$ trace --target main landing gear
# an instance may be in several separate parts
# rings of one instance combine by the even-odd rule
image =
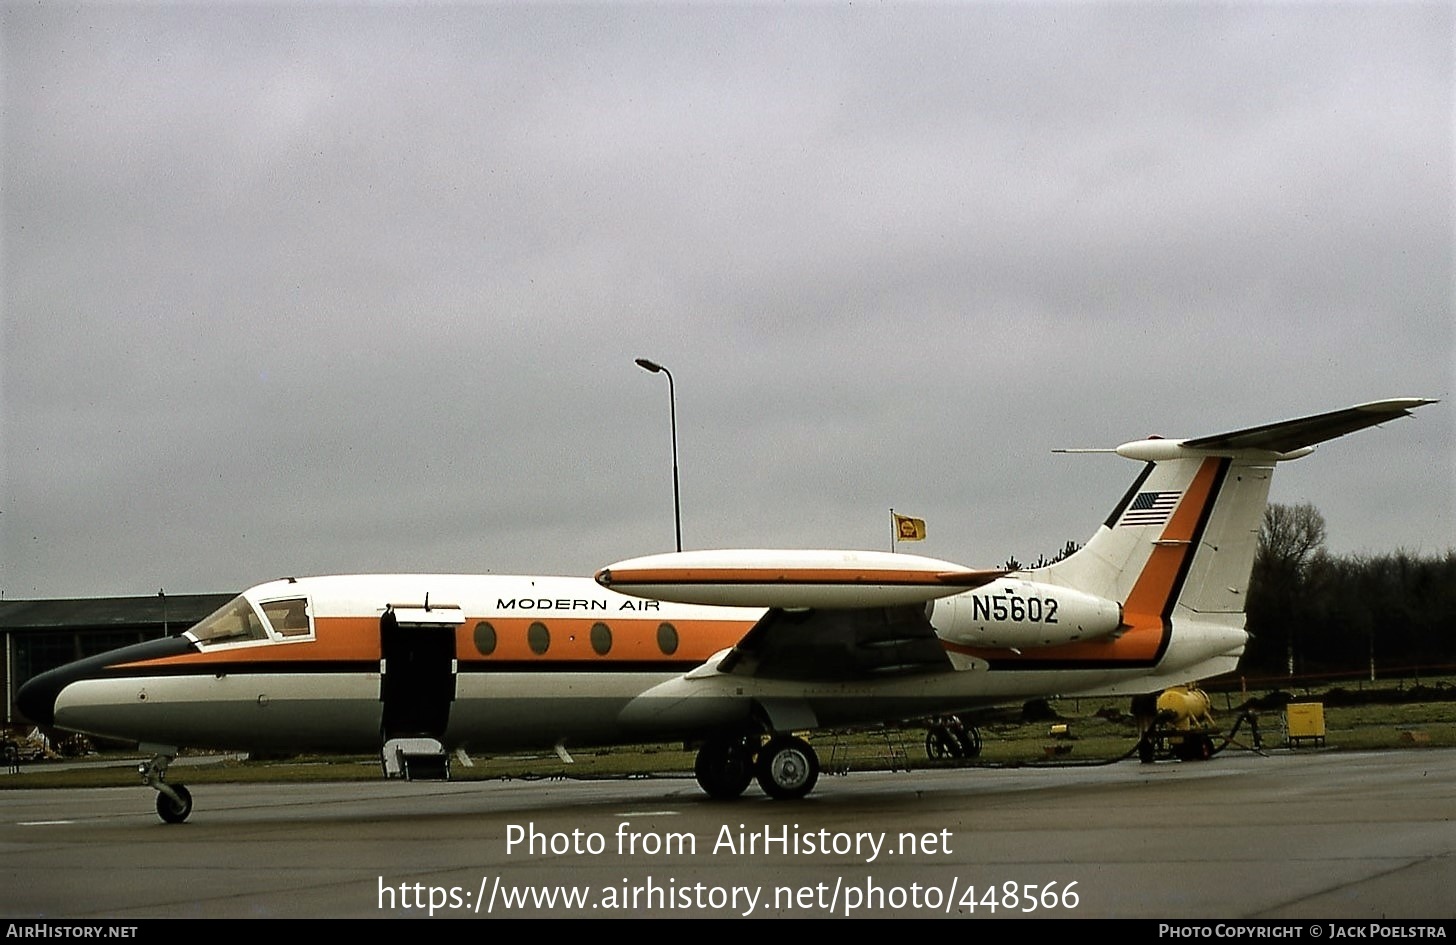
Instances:
[[[799,799],[810,793],[817,782],[820,766],[815,750],[803,739],[788,735],[776,735],[760,747],[758,736],[720,736],[709,739],[699,750],[695,765],[695,774],[702,789],[713,799],[729,800],[739,797],[755,777],[766,794],[776,799]]]
[[[934,718],[930,721],[925,740],[926,755],[932,760],[969,759],[978,757],[982,749],[982,735],[976,726],[967,726],[956,714]]]
[[[143,784],[157,791],[156,806],[158,814],[163,821],[170,824],[182,823],[187,819],[193,809],[193,800],[186,786],[169,784],[164,781],[166,769],[175,756],[175,753],[157,753],[137,767]]]

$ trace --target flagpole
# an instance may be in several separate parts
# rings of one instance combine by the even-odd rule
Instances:
[[[891,535],[892,539],[891,548],[891,552],[894,553],[897,551],[896,542],[897,536],[897,532],[895,516],[893,508],[890,508],[891,530]]]

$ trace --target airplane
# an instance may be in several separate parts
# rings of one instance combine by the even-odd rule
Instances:
[[[254,586],[185,632],[82,659],[27,680],[16,697],[22,714],[43,726],[138,743],[151,757],[138,768],[164,822],[181,823],[192,811],[191,793],[165,776],[180,747],[295,752],[379,753],[386,777],[447,778],[449,754],[568,747],[681,740],[696,749],[695,778],[710,798],[738,798],[754,779],[772,799],[800,799],[814,789],[821,767],[814,748],[796,733],[956,713],[1050,695],[1138,695],[1235,670],[1246,643],[1244,603],[1272,473],[1276,464],[1306,456],[1321,442],[1405,415],[1436,400],[1404,397],[1195,439],[1139,439],[1108,450],[1144,466],[1088,543],[1067,558],[1036,568],[979,570],[916,555],[872,551],[764,550],[682,551],[620,561],[587,578],[483,575],[363,575],[286,578]]]

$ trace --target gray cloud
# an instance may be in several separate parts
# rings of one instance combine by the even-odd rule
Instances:
[[[630,363],[650,355],[676,373],[687,544],[885,547],[890,505],[929,519],[927,553],[984,566],[1088,536],[1136,470],[1116,460],[1052,457],[1050,448],[1212,432],[1387,396],[1450,396],[1452,371],[1452,10],[1441,5],[1257,6],[1038,5],[890,6],[140,6],[0,7],[4,166],[0,586],[10,597],[230,590],[282,573],[376,570],[587,572],[612,560],[672,545],[666,385]],[[1447,549],[1453,529],[1453,426],[1449,403],[1284,468],[1274,498],[1314,500],[1326,513],[1335,550]]]

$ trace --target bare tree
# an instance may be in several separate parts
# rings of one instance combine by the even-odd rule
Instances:
[[[1284,505],[1272,502],[1266,507],[1260,531],[1256,558],[1266,573],[1284,580],[1306,578],[1311,566],[1322,553],[1327,531],[1324,517],[1313,504]]]
[[[1268,629],[1282,629],[1285,642],[1285,672],[1292,677],[1296,670],[1296,629],[1306,616],[1299,602],[1307,599],[1311,573],[1325,557],[1326,524],[1323,516],[1314,505],[1305,502],[1294,506],[1272,503],[1266,507],[1260,531],[1250,590],[1249,607],[1252,623],[1269,623]]]

